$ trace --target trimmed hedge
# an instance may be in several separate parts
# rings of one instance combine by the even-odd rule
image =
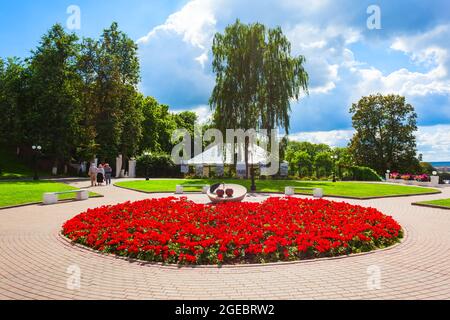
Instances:
[[[347,181],[382,181],[382,178],[372,169],[368,167],[360,166],[353,166],[349,168],[348,168],[344,174],[342,180]]]
[[[137,158],[136,169],[136,173],[138,177],[146,177],[146,167],[148,171],[148,176],[152,178],[169,177],[180,177],[181,175],[179,168],[174,164],[172,160],[170,155],[164,154],[154,154],[153,153],[146,155],[142,155]]]

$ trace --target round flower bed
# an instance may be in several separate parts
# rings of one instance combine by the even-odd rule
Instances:
[[[93,248],[99,251],[150,261],[183,264],[222,264],[259,263],[305,259],[319,257],[335,256],[368,251],[392,245],[402,237],[402,229],[396,221],[373,208],[367,208],[340,202],[293,198],[271,198],[261,203],[248,202],[213,205],[197,204],[186,199],[169,197],[161,199],[152,199],[91,209],[66,222],[63,226],[63,234],[73,241]]]

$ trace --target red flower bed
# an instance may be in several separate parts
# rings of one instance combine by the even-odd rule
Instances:
[[[402,230],[398,223],[375,209],[352,205],[347,203],[295,198],[271,198],[261,203],[244,202],[213,205],[198,204],[187,200],[170,197],[161,199],[154,199],[90,209],[63,224],[63,234],[73,241],[86,245],[100,251],[151,261],[184,264],[214,264],[259,263],[305,259],[317,257],[333,256],[366,251],[388,246],[398,242],[402,235]]]

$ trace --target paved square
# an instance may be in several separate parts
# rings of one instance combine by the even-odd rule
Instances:
[[[156,194],[150,195],[114,187],[97,187],[89,190],[106,195],[102,198],[92,198],[87,201],[63,203],[51,206],[34,205],[0,211],[0,299],[7,299],[327,299],[450,299],[450,211],[438,209],[411,206],[411,202],[450,197],[450,188],[444,188],[442,194],[430,196],[421,196],[367,200],[343,200],[351,203],[374,207],[395,218],[406,231],[405,239],[401,244],[389,249],[356,256],[256,266],[186,267],[164,266],[138,262],[131,262],[111,256],[105,256],[90,250],[73,246],[59,235],[62,223],[88,208],[153,197],[165,197],[169,194]],[[198,202],[208,202],[207,196],[200,194],[187,196]],[[261,201],[269,195],[249,196],[245,201]],[[80,275],[79,287],[70,281],[77,271]],[[72,183],[77,187],[87,187],[87,182]]]

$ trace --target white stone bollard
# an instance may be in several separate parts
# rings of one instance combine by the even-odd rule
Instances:
[[[183,186],[181,185],[177,185],[176,188],[175,194],[183,194]]]
[[[323,196],[323,189],[321,188],[315,188],[313,191],[313,196],[316,198],[322,198]]]
[[[118,155],[120,156],[116,157],[116,172],[115,176],[116,178],[120,178],[120,176],[122,165],[122,155]]]
[[[129,160],[129,172],[128,177],[131,178],[135,178],[136,176],[136,160],[132,159],[133,160]]]
[[[386,173],[385,176],[386,183],[387,182],[391,181],[390,180],[390,173]]]
[[[432,176],[430,177],[431,185],[431,186],[436,187],[439,185],[439,176],[435,175],[437,176]]]
[[[292,187],[287,186],[286,188],[285,186],[285,195],[289,196],[294,195],[294,188]]]
[[[56,204],[58,200],[58,198],[56,194],[54,193],[44,193],[43,197],[43,201],[44,205]]]
[[[83,190],[81,191],[76,193],[76,200],[87,200],[89,198],[89,194],[87,190]]]

